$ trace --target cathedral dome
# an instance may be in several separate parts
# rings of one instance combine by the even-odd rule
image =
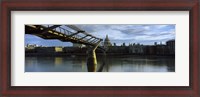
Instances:
[[[109,38],[108,39],[108,35],[106,35],[106,37],[104,41],[104,45],[105,47],[112,46],[112,45]]]

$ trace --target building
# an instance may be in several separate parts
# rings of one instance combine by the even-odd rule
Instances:
[[[173,55],[174,57],[175,53],[175,40],[170,40],[165,43],[167,44],[161,44],[163,43],[158,44],[155,41],[154,45],[144,45],[137,43],[138,44],[133,43],[129,43],[129,46],[126,46],[124,42],[122,45],[123,46],[117,46],[115,42],[113,46],[112,45],[108,37],[107,35],[103,43],[103,46],[100,47],[104,47],[106,49],[106,53],[112,55],[116,55],[118,54],[123,55],[123,54],[138,55],[171,55],[169,56]],[[61,55],[70,54],[85,55],[89,48],[87,47],[74,46],[72,47],[40,47],[42,46],[37,47],[37,45],[28,45],[25,48],[26,53],[33,54],[37,53],[40,54],[46,55],[63,54]],[[98,49],[97,48],[96,53],[99,53],[97,54],[103,53],[102,50]]]
[[[25,47],[25,51],[29,53],[35,53],[35,51],[36,53],[35,48],[40,47],[42,47],[36,44],[27,44]]]
[[[136,43],[132,44],[129,44],[129,53],[132,54],[143,54],[144,52],[144,46],[139,44],[134,44]]]
[[[149,55],[156,55],[156,46],[154,45],[146,45],[144,48],[144,54]]]
[[[156,45],[156,54],[159,55],[164,55],[168,54],[169,50],[167,46],[162,44],[158,45]]]
[[[35,47],[39,47],[39,45],[35,44],[27,44],[26,47],[29,48]]]
[[[112,46],[112,45],[109,38],[108,39],[108,35],[106,35],[106,37],[104,41],[104,48],[107,49],[111,46]]]
[[[55,47],[55,52],[63,52],[63,47]]]
[[[85,45],[76,43],[73,43],[73,47],[76,47],[81,48],[85,47]]]
[[[112,54],[128,54],[129,53],[129,49],[128,51],[129,47],[127,46],[112,46],[110,47],[109,47],[108,51],[105,53]]]
[[[169,54],[175,54],[175,40],[170,40],[166,42],[166,44],[169,49]]]
[[[63,47],[38,47],[34,49],[37,51],[35,52],[40,53],[50,53],[63,52]]]
[[[87,50],[87,48],[85,47],[81,48],[77,47],[64,47],[63,50],[63,52],[70,54],[77,53],[85,54]]]
[[[34,49],[36,47],[42,47],[36,44],[28,44],[24,47],[27,49]]]
[[[112,45],[109,38],[108,39],[108,35],[106,35],[106,37],[104,41],[104,46],[112,46]]]

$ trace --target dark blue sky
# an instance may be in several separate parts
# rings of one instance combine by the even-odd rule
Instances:
[[[111,42],[111,43],[115,43],[118,45],[120,45],[125,42],[126,44],[133,43],[138,43],[146,45],[151,45],[155,43],[153,42],[160,42],[164,43],[168,40],[175,39],[175,25],[173,24],[152,25],[152,24],[139,25],[135,25],[127,24],[128,25],[122,24],[124,25],[118,24],[82,24],[80,25],[76,25],[76,26],[85,31],[88,32],[93,35],[100,38],[105,39],[105,38],[107,34],[109,38]],[[31,35],[26,34],[25,37],[25,44],[34,44],[46,46],[72,46],[72,43],[70,42],[62,42],[58,40],[45,40],[39,37]]]

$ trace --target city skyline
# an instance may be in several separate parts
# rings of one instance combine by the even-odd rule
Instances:
[[[119,46],[124,43],[128,44],[131,43],[138,43],[146,45],[153,45],[155,41],[156,42],[158,43],[162,42],[163,44],[167,41],[170,40],[175,39],[175,25],[173,24],[163,24],[155,25],[151,24],[145,25],[128,25],[122,24],[124,25],[108,24],[84,24],[80,25],[74,25],[81,29],[95,36],[100,38],[105,39],[105,38],[107,34],[112,44],[115,43]],[[25,45],[30,44],[34,44],[46,46],[72,46],[72,43],[70,42],[62,42],[58,40],[46,40],[36,36],[26,34],[25,37]]]

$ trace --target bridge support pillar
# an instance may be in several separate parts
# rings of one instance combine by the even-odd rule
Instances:
[[[95,50],[90,50],[88,53],[87,64],[88,72],[96,72],[97,70],[97,62]]]
[[[95,52],[101,41],[99,41],[96,46],[90,49],[89,48],[87,55],[88,53],[87,64],[88,72],[96,72],[97,70],[97,63],[96,52]]]

